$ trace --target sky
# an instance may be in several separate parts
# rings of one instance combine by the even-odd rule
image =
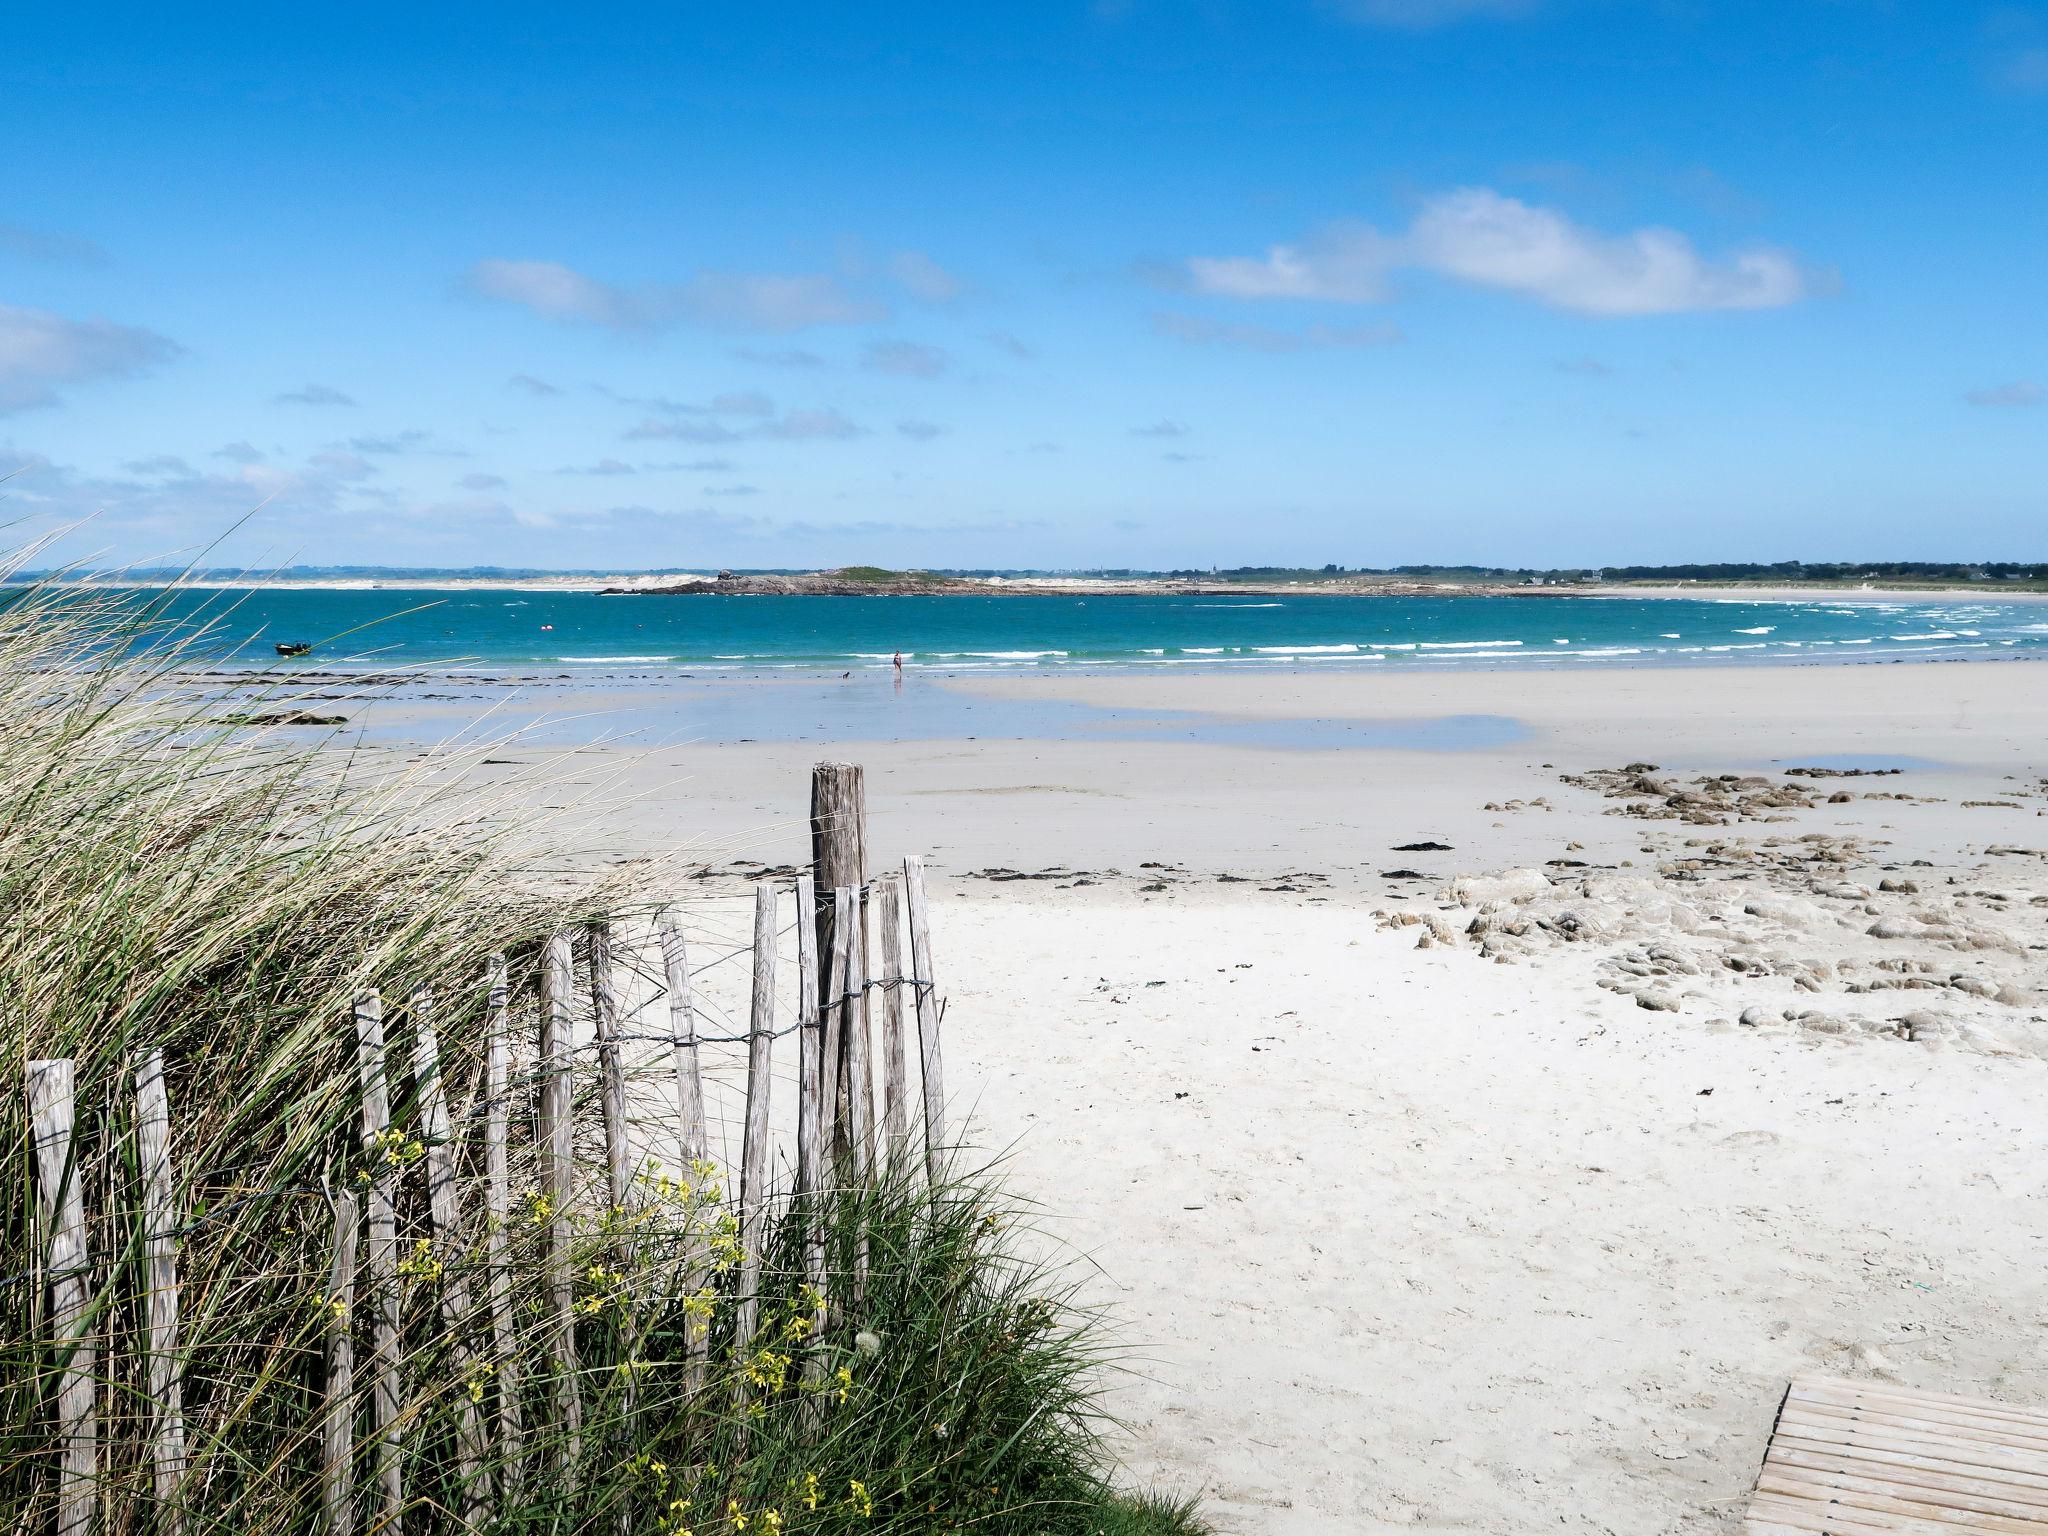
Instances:
[[[2041,559],[2048,504],[2048,10],[1937,0],[1053,0],[976,5],[370,4],[18,7],[0,65],[0,514],[13,541],[64,528],[52,559],[562,568],[896,566],[1063,568],[1442,563],[1560,566],[1730,559]]]

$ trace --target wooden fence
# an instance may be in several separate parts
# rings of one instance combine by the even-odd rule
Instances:
[[[573,1267],[595,1211],[631,1212],[653,1155],[648,1121],[685,1168],[715,1162],[701,1056],[713,1045],[745,1047],[744,1111],[736,1161],[736,1284],[732,1326],[716,1347],[739,1360],[753,1348],[770,1196],[815,1197],[911,1167],[937,1185],[948,1154],[940,1027],[923,872],[917,857],[878,875],[868,869],[862,772],[856,765],[820,764],[813,776],[813,867],[787,884],[756,885],[750,946],[751,974],[746,1029],[727,1035],[704,1031],[694,988],[709,967],[694,967],[676,910],[660,912],[644,947],[658,952],[666,1031],[626,1027],[613,923],[553,934],[537,964],[536,1038],[519,1040],[506,958],[495,954],[476,982],[486,1020],[481,1079],[469,1104],[451,1114],[431,991],[411,987],[400,1005],[411,1047],[402,1058],[387,1039],[385,997],[366,990],[347,1019],[359,1083],[361,1171],[352,1185],[328,1190],[324,1365],[311,1437],[319,1447],[322,1527],[333,1536],[402,1536],[407,1501],[408,1371],[400,1313],[403,1275],[435,1280],[448,1378],[492,1385],[454,1395],[451,1477],[458,1526],[476,1529],[550,1469],[528,1465],[532,1392],[521,1362],[548,1361],[551,1459],[574,1464],[584,1427]],[[36,1059],[25,1064],[45,1329],[56,1368],[48,1446],[16,1460],[46,1466],[57,1536],[134,1526],[134,1507],[109,1515],[100,1400],[111,1390],[93,1303],[116,1278],[92,1255],[73,1060]],[[133,1209],[106,1209],[91,1219],[124,1230],[115,1248],[137,1253],[146,1453],[156,1509],[145,1525],[181,1536],[193,1507],[180,1333],[180,1240],[189,1228],[164,1051],[144,1051],[115,1089],[133,1131],[137,1178]],[[821,1333],[840,1305],[835,1286],[863,1284],[864,1247],[848,1275],[830,1268],[819,1200],[810,1201],[803,1270]],[[796,1035],[794,1159],[778,1185],[770,1116],[778,1042]],[[514,1147],[539,1180],[527,1203],[545,1229],[528,1273],[512,1258]],[[404,1248],[398,1212],[415,1161],[423,1168],[426,1236]],[[794,931],[798,973],[793,1018],[778,1013],[777,934]],[[595,1102],[601,1123],[602,1173],[578,1158],[579,1105]],[[687,1361],[694,1386],[705,1382],[714,1346],[706,1333]],[[514,1290],[536,1283],[547,1304],[535,1318],[513,1305]],[[606,1239],[632,1269],[633,1225],[627,1221]],[[777,925],[782,903],[795,906],[790,928]],[[393,1078],[410,1061],[411,1092]]]

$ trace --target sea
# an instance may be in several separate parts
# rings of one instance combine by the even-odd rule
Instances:
[[[2048,655],[2048,604],[1967,594],[1912,598],[1839,594],[1793,600],[1741,598],[1094,595],[834,597],[608,595],[539,590],[272,587],[178,592],[165,599],[179,616],[209,623],[223,663],[275,665],[279,643],[312,647],[300,662],[325,668],[642,673],[842,672],[891,668],[899,654],[906,671],[952,673],[1061,668],[1364,669],[1510,668],[1998,658]]]

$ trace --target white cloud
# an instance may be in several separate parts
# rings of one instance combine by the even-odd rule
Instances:
[[[0,252],[26,259],[46,262],[96,266],[105,262],[105,252],[92,241],[76,236],[15,225],[0,224]]]
[[[686,320],[733,329],[783,333],[826,324],[859,323],[886,318],[886,307],[851,294],[838,279],[828,274],[700,272],[683,283],[629,287],[607,283],[555,261],[488,259],[475,264],[466,278],[469,290],[483,297],[520,306],[542,316],[566,323],[583,323],[623,332],[652,330]]]
[[[801,349],[764,350],[748,348],[735,349],[732,355],[739,360],[767,366],[810,369],[824,366],[825,360],[817,354]]]
[[[949,365],[949,356],[941,348],[904,341],[874,341],[866,345],[862,365],[871,370],[905,377],[934,378],[944,373]]]
[[[1334,226],[1300,245],[1274,245],[1261,257],[1191,258],[1187,273],[1201,291],[1234,298],[1369,303],[1384,299],[1390,274],[1407,268],[1532,298],[1553,307],[1589,314],[1634,315],[1780,307],[1810,296],[1814,281],[1788,252],[1756,248],[1718,261],[1703,257],[1681,232],[1654,226],[1611,237],[1577,225],[1561,214],[1482,188],[1466,188],[1428,199],[1406,232],[1392,237],[1363,225]]]
[[[508,379],[508,387],[513,388],[537,397],[555,396],[563,393],[559,387],[545,380],[530,374],[517,374]]]
[[[567,321],[579,321],[617,329],[633,329],[646,323],[633,300],[624,291],[588,277],[560,263],[547,261],[486,259],[477,263],[469,275],[469,286],[481,296],[519,305],[545,317]]]
[[[1252,324],[1220,322],[1209,317],[1163,311],[1151,317],[1155,333],[1194,345],[1220,345],[1261,352],[1288,353],[1314,350],[1355,349],[1392,345],[1404,340],[1399,328],[1388,321],[1349,326],[1336,326],[1319,323],[1295,331]]]
[[[959,278],[922,252],[907,250],[896,253],[889,261],[890,275],[913,297],[928,304],[947,304],[959,298],[964,291],[964,285]]]
[[[1330,8],[1348,19],[1364,24],[1422,30],[1470,19],[1510,19],[1528,14],[1535,9],[1535,0],[1330,0]]]
[[[552,472],[561,475],[617,476],[637,473],[636,466],[608,455],[590,466],[567,466]]]
[[[943,426],[929,421],[916,419],[908,419],[897,422],[896,428],[899,434],[914,441],[930,441],[944,434],[946,430]]]
[[[56,405],[59,386],[136,375],[179,356],[183,349],[167,338],[143,328],[123,325],[101,319],[75,320],[48,311],[0,304],[0,413]]]
[[[983,341],[1021,361],[1034,360],[1037,355],[1035,350],[1012,333],[998,330],[984,333]]]
[[[1966,401],[1973,406],[1993,407],[2031,406],[2040,403],[2044,393],[2042,386],[2032,381],[2019,380],[1970,390],[1965,395]]]
[[[273,397],[273,404],[301,404],[315,406],[353,407],[357,403],[353,398],[339,390],[325,384],[309,383],[298,390],[281,393]]]
[[[763,414],[741,429],[699,416],[681,415],[665,419],[649,417],[623,434],[629,440],[667,440],[707,444],[721,444],[749,439],[794,441],[813,440],[843,440],[863,435],[864,430],[835,409],[796,409],[779,415]]]
[[[819,325],[861,323],[886,318],[886,307],[851,296],[836,278],[823,274],[751,274],[706,272],[695,277],[679,291],[685,311],[694,318],[717,325],[781,333]]]
[[[1144,426],[1132,428],[1132,435],[1153,438],[1178,438],[1187,436],[1189,430],[1184,424],[1168,419],[1163,419]]]

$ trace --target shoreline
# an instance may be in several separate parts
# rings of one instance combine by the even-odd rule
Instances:
[[[2048,589],[1996,582],[1913,585],[1782,584],[1588,583],[1532,586],[1500,581],[1432,581],[1424,578],[1364,577],[1327,583],[1182,581],[1170,578],[948,577],[959,585],[937,592],[900,591],[883,585],[868,593],[791,591],[774,595],[818,597],[863,595],[901,597],[1001,596],[1278,596],[1372,598],[1397,597],[1488,597],[1792,602],[1825,599],[1880,603],[1964,597],[1996,602],[2048,603]],[[64,588],[82,590],[265,590],[434,592],[536,592],[617,596],[722,595],[648,590],[663,585],[715,585],[715,578],[626,573],[598,576],[455,577],[217,578],[124,580],[108,577],[64,581]]]

